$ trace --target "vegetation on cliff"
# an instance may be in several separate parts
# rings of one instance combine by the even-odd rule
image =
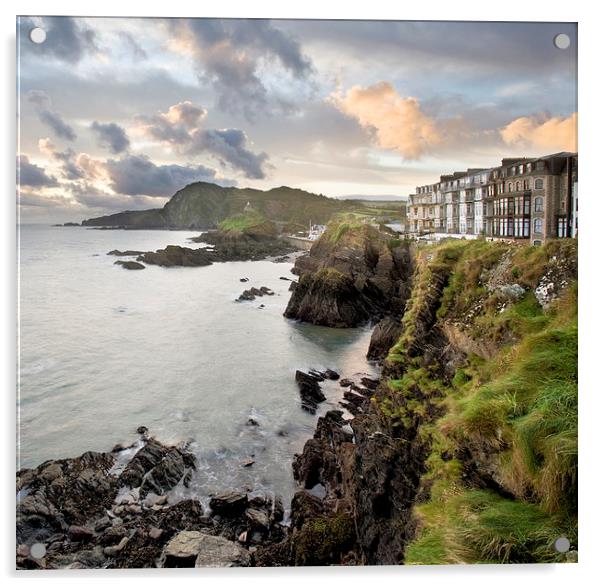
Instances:
[[[425,457],[415,511],[416,532],[405,548],[406,564],[532,562],[566,561],[567,555],[554,551],[554,541],[563,534],[577,547],[577,274],[576,241],[554,241],[541,248],[502,243],[456,241],[419,249],[413,289],[403,320],[403,333],[390,351],[385,370],[388,391],[373,398],[374,409],[403,437],[414,434],[416,457]]]

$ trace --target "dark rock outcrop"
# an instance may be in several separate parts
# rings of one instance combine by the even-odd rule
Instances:
[[[108,252],[107,255],[120,256],[137,256],[145,253],[143,251],[129,250],[121,251],[117,249]]]
[[[315,413],[318,404],[326,399],[320,387],[319,382],[324,379],[315,375],[297,370],[295,375],[295,379],[300,392],[302,403],[302,407],[311,413]]]
[[[124,269],[133,270],[142,270],[146,268],[144,265],[138,262],[134,261],[125,261],[119,260],[114,262],[115,265],[121,265]]]
[[[296,260],[293,272],[299,275],[299,281],[292,286],[292,294],[285,312],[286,317],[330,327],[354,327],[388,315],[401,316],[409,294],[413,263],[409,244],[395,240],[390,235],[366,224],[352,225],[333,223],[312,247],[309,254]]]
[[[148,264],[166,267],[183,266],[191,267],[196,266],[207,266],[212,264],[215,259],[211,251],[202,248],[196,249],[173,245],[168,245],[165,249],[161,249],[154,252],[146,252],[137,257],[137,260]]]
[[[367,359],[377,361],[385,358],[389,350],[398,340],[402,332],[401,320],[399,317],[387,316],[376,324],[371,337],[369,347],[367,354]]]
[[[253,287],[250,289],[246,290],[238,297],[237,301],[252,301],[257,297],[261,297],[265,295],[270,296],[274,295],[273,291],[267,287],[263,286],[259,288]]]

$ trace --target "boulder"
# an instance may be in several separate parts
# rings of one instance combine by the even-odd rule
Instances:
[[[194,455],[172,446],[166,446],[152,438],[147,441],[144,447],[139,450],[125,468],[119,478],[119,486],[140,487],[140,496],[144,497],[151,492],[161,496],[176,485],[195,464]]]
[[[226,517],[235,517],[243,514],[248,505],[248,501],[247,494],[245,493],[234,491],[229,491],[215,496],[210,499],[210,506],[214,514]]]
[[[249,523],[251,529],[258,530],[262,532],[268,532],[270,527],[270,520],[268,514],[264,510],[252,508],[248,508],[245,515]]]
[[[303,408],[311,412],[315,412],[318,403],[325,401],[326,398],[321,389],[317,378],[307,373],[297,370],[295,375],[295,379],[300,392]]]
[[[168,542],[163,553],[163,567],[230,567],[249,566],[251,562],[250,554],[240,546],[224,538],[210,535],[197,531],[181,531]]]
[[[142,270],[146,268],[144,265],[138,262],[134,261],[123,261],[119,260],[114,262],[115,265],[121,265],[124,269],[131,270]]]

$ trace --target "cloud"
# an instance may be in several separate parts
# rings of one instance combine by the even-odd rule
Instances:
[[[117,160],[110,159],[103,163],[110,180],[110,186],[115,192],[127,195],[144,195],[156,197],[171,196],[178,190],[193,182],[200,181],[210,181],[220,183],[217,179],[217,172],[213,169],[200,165],[183,166],[175,164],[157,165],[151,161],[149,157],[142,155],[127,155]]]
[[[57,151],[55,147],[52,143],[49,138],[43,138],[38,141],[38,147],[41,152],[50,158],[60,163],[61,168],[61,172],[64,178],[68,180],[76,180],[84,177],[84,171],[81,169],[76,160],[76,154],[74,150],[69,148],[64,151]]]
[[[98,51],[95,32],[87,26],[81,18],[77,18],[62,16],[52,16],[33,19],[27,17],[19,19],[20,40],[20,48],[27,53],[31,53],[46,59],[50,56],[62,61],[72,64],[77,64],[87,53],[94,53]],[[35,26],[41,26],[47,33],[45,42],[41,44],[32,43],[29,39],[28,34]]]
[[[147,59],[148,55],[146,52],[129,32],[123,31],[119,31],[118,36],[121,40],[127,47],[130,51],[133,57],[139,60]]]
[[[192,55],[200,81],[211,83],[216,94],[216,103],[220,109],[230,112],[241,112],[251,119],[264,112],[269,102],[268,91],[260,75],[260,69],[265,66],[277,64],[295,78],[304,79],[312,72],[311,62],[302,52],[299,43],[290,35],[286,35],[266,20],[206,19],[176,19],[168,22],[174,37],[170,43],[172,49]]]
[[[366,88],[354,86],[344,95],[339,92],[331,95],[329,99],[344,113],[356,119],[360,125],[373,133],[379,146],[383,148],[397,150],[407,159],[419,159],[423,154],[442,142],[442,137],[433,119],[424,114],[421,110],[419,101],[414,97],[401,98],[389,82],[381,82]]]
[[[175,146],[180,146],[192,142],[191,132],[199,128],[200,125],[207,115],[207,110],[201,107],[196,106],[189,101],[185,101],[169,107],[167,112],[161,112],[152,116],[137,116],[136,119],[143,133],[155,140],[168,143]]]
[[[108,148],[112,154],[118,154],[129,149],[130,143],[129,139],[124,129],[116,123],[101,123],[94,121],[90,128],[98,134],[99,141],[99,145]]]
[[[257,154],[250,151],[247,147],[248,140],[247,136],[242,130],[234,129],[225,129],[223,130],[203,130],[195,132],[193,136],[193,143],[190,152],[197,150],[200,152],[207,151],[220,160],[223,164],[227,163],[234,168],[242,171],[247,178],[254,179],[263,179],[266,175],[264,167],[268,160],[268,155],[264,152]]]
[[[207,116],[207,110],[190,102],[186,101],[172,106],[166,112],[151,116],[138,116],[137,121],[141,130],[147,137],[167,144],[180,153],[187,155],[195,155],[206,153],[215,158],[223,165],[228,164],[234,169],[242,172],[249,179],[262,179],[266,177],[266,168],[269,157],[265,152],[255,153],[250,150],[248,137],[244,131],[237,129],[203,129],[201,125]]]
[[[59,196],[42,195],[34,192],[21,190],[18,197],[18,201],[19,205],[24,206],[40,208],[69,206],[70,202],[67,198]]]
[[[30,162],[28,155],[21,155],[17,157],[17,179],[19,186],[39,187],[54,187],[58,185],[58,182],[56,178],[47,174],[44,168],[41,167]]]
[[[63,120],[59,114],[51,109],[51,102],[49,96],[44,92],[40,90],[30,90],[27,94],[27,99],[36,107],[39,119],[45,124],[50,127],[59,138],[63,138],[67,140],[72,141],[77,138],[73,128]]]
[[[514,120],[500,130],[501,137],[506,144],[546,150],[577,151],[577,112],[565,117],[551,117],[547,115],[529,116],[521,117]]]

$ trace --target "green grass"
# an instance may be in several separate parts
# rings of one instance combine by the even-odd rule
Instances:
[[[437,487],[438,497],[427,504],[419,506],[416,511],[419,521],[418,537],[405,549],[405,564],[490,563],[540,563],[565,561],[566,555],[555,552],[554,543],[559,536],[566,535],[575,544],[576,536],[573,530],[534,504],[506,499],[490,491],[465,489],[453,483],[440,481]]]
[[[415,508],[419,526],[415,539],[406,548],[406,563],[421,564],[460,563],[520,563],[566,561],[567,557],[554,551],[552,542],[562,534],[577,543],[577,282],[570,285],[559,299],[543,310],[532,291],[543,275],[559,263],[569,267],[576,259],[576,243],[555,241],[539,247],[481,241],[455,242],[419,247],[412,294],[403,319],[404,332],[388,354],[389,371],[398,377],[388,381],[388,394],[373,399],[373,404],[392,427],[401,426],[415,430],[415,441],[430,450],[421,482],[429,500]],[[473,351],[453,373],[444,376],[436,361],[425,365],[421,345],[434,322],[457,329],[475,342]],[[466,457],[483,478],[493,470],[493,477],[503,491],[479,490],[465,471]],[[496,275],[496,282],[520,284],[526,290],[520,299],[509,298],[501,289],[486,286],[489,275]],[[479,350],[480,341],[489,343],[487,352]]]
[[[266,218],[260,213],[256,211],[251,211],[231,216],[222,221],[219,226],[219,229],[225,232],[242,232],[247,229],[257,226],[265,222]]]

